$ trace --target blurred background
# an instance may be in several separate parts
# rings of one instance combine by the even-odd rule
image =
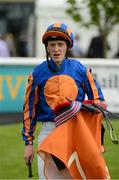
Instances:
[[[80,52],[77,56],[82,57],[95,57],[95,55],[91,55],[90,50],[90,46],[92,41],[94,37],[104,36],[104,41],[106,38],[107,48],[107,56],[105,57],[111,58],[115,58],[118,56],[119,44],[119,9],[118,0],[117,3],[110,0],[110,3],[107,3],[103,0],[97,3],[90,0],[86,1],[87,0],[58,0],[57,2],[54,0],[47,1],[49,0],[0,0],[0,35],[7,43],[9,47],[11,57],[44,57],[45,52],[41,42],[41,38],[48,25],[55,22],[63,22],[70,26],[76,38],[77,42],[79,42]],[[99,48],[103,48],[102,41],[98,39],[100,41]],[[102,58],[106,56],[102,55]]]
[[[111,0],[107,1],[103,0],[98,1],[86,0],[10,0],[0,0],[0,134],[2,138],[0,145],[0,179],[20,179],[27,178],[27,168],[24,163],[23,156],[24,144],[21,135],[23,114],[22,114],[25,90],[28,75],[37,64],[42,62],[45,58],[45,49],[42,43],[42,35],[49,25],[56,22],[61,22],[65,23],[70,27],[74,33],[74,47],[69,52],[69,57],[76,58],[88,67],[92,69],[94,74],[101,86],[107,103],[107,109],[113,112],[119,114],[119,0],[115,1]],[[116,158],[116,155],[119,151],[119,147],[112,146],[107,135],[106,138],[107,154],[105,155],[113,178],[119,178],[119,163]],[[38,179],[36,164],[36,158],[33,166],[34,178]],[[113,120],[114,125],[117,130],[119,130],[119,121]],[[40,127],[40,123],[35,133],[38,134]],[[37,150],[36,143],[37,139],[36,137],[35,142],[36,151]]]
[[[2,0],[4,1],[0,1],[0,32],[3,36],[3,37],[7,42],[9,46],[10,50],[10,55],[14,57],[27,57],[31,55],[30,52],[29,42],[32,46],[34,46],[34,41],[35,26],[33,18],[35,17],[35,1],[33,0],[11,0],[7,1]]]
[[[21,117],[26,83],[28,74],[30,73],[35,65],[42,62],[45,58],[45,49],[42,43],[42,35],[49,25],[56,22],[61,22],[65,23],[70,27],[71,27],[74,34],[74,46],[69,52],[69,57],[76,58],[83,62],[87,66],[92,69],[94,74],[102,87],[107,103],[108,108],[114,112],[119,113],[119,101],[117,97],[119,89],[119,70],[118,72],[119,64],[119,3],[111,0],[108,4],[105,0],[94,2],[91,0],[57,0],[59,1],[52,0],[0,0],[0,83],[0,113],[2,121],[8,114],[6,113],[14,114],[16,120],[16,113]]]

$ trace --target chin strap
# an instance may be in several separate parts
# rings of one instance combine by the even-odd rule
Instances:
[[[47,47],[45,45],[46,53],[46,59],[48,64],[48,68],[54,73],[58,71],[57,69],[53,69],[50,63],[49,58],[49,54],[47,50]],[[66,54],[66,59],[68,59],[68,48]]]
[[[52,68],[49,60],[49,53],[47,52],[47,48],[46,50],[46,57],[48,65],[48,67],[53,73],[57,72],[57,70]]]

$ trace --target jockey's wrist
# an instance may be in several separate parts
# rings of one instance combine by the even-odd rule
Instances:
[[[33,145],[33,141],[25,141],[25,145]]]

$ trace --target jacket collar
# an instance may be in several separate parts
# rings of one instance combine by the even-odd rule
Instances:
[[[65,64],[67,60],[68,59],[65,59],[63,60],[61,65],[59,66],[58,67],[52,59],[51,60],[50,58],[49,63],[53,71],[56,72],[63,70],[65,66]]]

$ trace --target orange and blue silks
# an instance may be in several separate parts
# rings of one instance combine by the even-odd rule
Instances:
[[[25,144],[32,144],[33,142],[34,137],[34,133],[37,121],[44,122],[53,122],[54,120],[54,115],[53,111],[55,107],[65,102],[66,101],[66,97],[71,100],[74,100],[82,102],[84,101],[86,96],[95,103],[98,101],[104,101],[104,97],[100,87],[98,83],[93,77],[91,71],[84,66],[77,60],[67,58],[65,59],[64,59],[61,65],[58,69],[55,63],[52,59],[49,62],[54,72],[54,74],[49,67],[47,61],[45,61],[35,67],[28,79],[24,104],[24,119],[23,121],[24,125],[22,131],[22,135],[23,139],[25,142]]]

